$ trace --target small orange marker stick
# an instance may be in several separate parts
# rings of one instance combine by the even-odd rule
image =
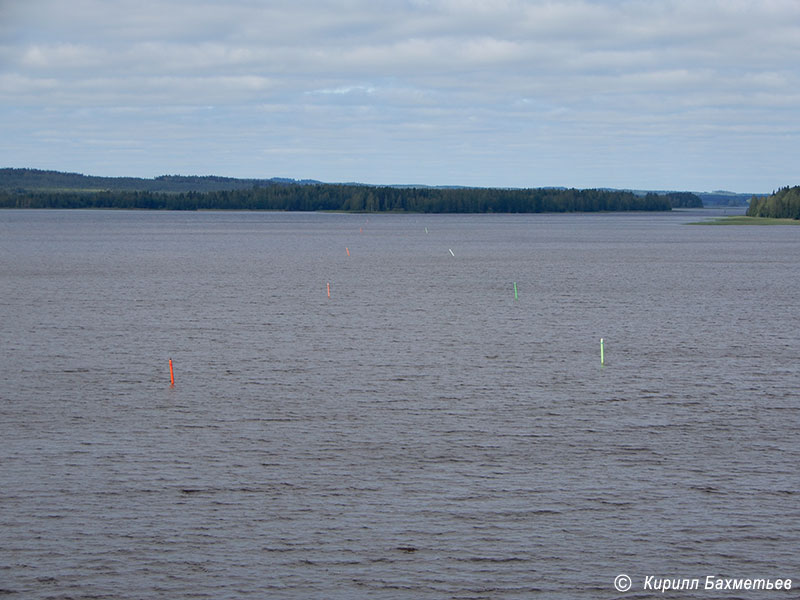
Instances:
[[[170,357],[169,362],[170,376],[171,382],[171,386],[174,386],[174,380],[173,367],[172,360]]]
[[[349,250],[350,249],[346,247],[346,251],[348,258],[350,255]]]
[[[330,284],[328,281],[327,286],[327,297],[330,298]]]

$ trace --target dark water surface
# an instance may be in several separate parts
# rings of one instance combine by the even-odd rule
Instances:
[[[61,211],[2,211],[0,220],[0,598],[379,598],[642,598],[661,594],[642,589],[645,576],[793,578],[793,592],[681,592],[670,597],[730,598],[795,597],[800,583],[800,227],[689,227],[697,213],[576,215],[387,215]],[[621,595],[612,584],[619,573],[631,575],[634,589]],[[599,338],[605,338],[605,366],[600,365]],[[173,359],[176,384],[170,387],[168,359]]]

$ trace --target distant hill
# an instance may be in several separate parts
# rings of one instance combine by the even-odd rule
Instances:
[[[730,192],[726,191],[715,191],[711,192],[696,192],[702,201],[704,206],[708,207],[715,206],[748,206],[751,199],[755,194],[748,193],[748,194]]]
[[[244,190],[278,184],[289,185],[318,185],[324,182],[310,179],[299,180],[288,178],[243,179],[215,176],[198,176],[164,175],[152,179],[129,177],[102,177],[46,170],[9,168],[1,168],[0,173],[0,190],[20,192],[99,191],[134,191],[160,193],[185,193],[192,192],[203,193],[221,191]],[[691,192],[671,190],[629,190],[639,197],[652,193],[667,197],[673,207],[730,206],[747,206],[753,194],[744,194],[725,191],[703,192]],[[438,186],[403,184],[376,186],[349,181],[340,185],[372,187],[388,187],[400,189],[470,189],[470,186]],[[557,190],[567,190],[564,186],[544,186],[538,189]],[[622,190],[602,187],[602,191],[616,192]]]
[[[672,207],[666,196],[655,194],[637,195],[629,191],[616,191],[540,188],[522,189],[377,186],[346,184],[332,184],[284,179],[244,180],[210,176],[206,177],[164,176],[153,179],[92,177],[71,173],[22,169],[1,169],[0,174],[0,208],[54,208],[174,210],[273,210],[308,211],[474,213],[490,212],[511,213],[542,212],[647,211],[669,211]]]
[[[247,189],[275,184],[316,184],[321,182],[310,180],[298,180],[283,178],[261,179],[242,179],[214,176],[196,176],[164,175],[151,179],[128,177],[102,177],[45,170],[2,168],[0,172],[0,190],[22,192],[97,191],[135,191],[159,193],[175,193],[227,191]]]
[[[704,205],[701,199],[697,194],[690,192],[671,192],[664,195],[673,208],[702,208]]]
[[[624,206],[641,207],[669,206],[676,208],[711,206],[747,206],[752,195],[723,191],[706,192],[627,190],[608,188],[592,191],[599,200],[573,202],[577,190],[561,187],[543,187],[524,190],[517,188],[477,188],[466,186],[437,186],[400,184],[384,186],[356,183],[325,183],[309,179],[298,180],[287,178],[243,179],[215,176],[164,175],[150,179],[131,177],[102,177],[54,171],[22,168],[1,168],[0,173],[0,190],[5,196],[3,206],[33,205],[38,206],[118,206],[126,202],[135,206],[150,207],[206,205],[214,199],[208,198],[202,203],[159,199],[137,200],[74,198],[74,194],[127,194],[132,193],[161,195],[208,194],[228,192],[246,192],[264,188],[285,187],[324,187],[324,194],[339,196],[344,188],[352,190],[357,188],[406,190],[406,195],[419,195],[425,189],[440,198],[446,192],[448,198],[458,191],[470,192],[471,201],[465,203],[474,207],[476,195],[496,197],[502,191],[504,198],[515,198],[504,210],[524,210],[519,203],[522,194],[528,197],[535,193],[540,197],[559,197],[558,206],[573,206],[573,210],[625,210]],[[608,198],[622,198],[621,194],[630,194],[641,200],[605,203]],[[589,190],[582,190],[585,199]],[[48,200],[43,199],[42,194],[47,194]],[[31,196],[24,201],[22,195]],[[216,198],[222,204],[229,203]],[[596,196],[600,192],[606,195]]]

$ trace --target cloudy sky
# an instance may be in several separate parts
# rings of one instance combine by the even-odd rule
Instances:
[[[177,174],[309,178],[332,182],[530,187],[553,186],[770,192],[777,187],[800,184],[800,2],[793,0],[361,0],[0,0],[0,166],[62,170],[107,176]]]

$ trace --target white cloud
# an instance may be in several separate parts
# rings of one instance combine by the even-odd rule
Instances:
[[[104,54],[102,50],[84,44],[70,43],[61,43],[52,45],[43,45],[37,44],[26,47],[19,61],[23,67],[35,71],[44,70],[53,72],[77,69],[95,68],[101,66],[104,62]]]
[[[354,85],[350,86],[345,86],[329,89],[314,90],[311,94],[332,95],[336,95],[343,96],[353,94],[372,94],[375,92],[375,88],[371,86],[359,85]]]
[[[646,148],[676,147],[705,132],[710,148],[742,147],[741,165],[719,166],[708,179],[741,174],[756,151],[773,152],[777,109],[786,132],[781,144],[796,144],[800,119],[796,108],[800,58],[800,4],[794,0],[623,0],[477,1],[458,0],[261,2],[249,1],[120,0],[35,1],[0,4],[0,127],[7,124],[3,111],[51,133],[79,118],[73,111],[77,106],[96,110],[97,126],[143,141],[145,132],[164,148],[195,135],[204,155],[239,155],[234,176],[264,175],[254,156],[275,155],[276,144],[255,153],[235,139],[280,139],[295,166],[289,176],[363,180],[401,165],[390,180],[421,180],[411,168],[426,171],[430,183],[461,183],[437,180],[434,173],[404,155],[425,156],[449,173],[463,172],[464,179],[479,179],[484,168],[486,185],[645,185],[649,171],[631,169],[625,181],[600,181],[600,174],[569,182],[572,173],[598,173],[589,163],[582,170],[565,163],[558,181],[538,181],[540,173],[506,169],[505,165],[534,160],[545,149],[553,156],[591,156],[595,147],[620,163],[637,160],[620,135],[635,135]],[[322,148],[354,158],[336,163],[358,166],[357,154],[370,139],[369,163],[385,157],[385,165],[327,175],[326,153],[311,151],[303,162],[298,148]],[[117,154],[120,174],[130,162],[110,136],[85,133],[88,147],[100,147],[105,139],[112,153],[102,157],[105,165]],[[17,140],[0,141],[0,163],[18,162]],[[28,141],[29,156],[65,154],[57,145],[42,145],[36,153]],[[175,125],[165,129],[154,108],[170,108]],[[178,169],[142,164],[154,174]],[[84,128],[77,128],[71,147],[81,143]],[[673,172],[680,173],[681,153],[675,152]],[[786,156],[778,156],[788,175],[793,172]],[[653,180],[652,187],[668,187],[667,182]],[[19,123],[12,130],[25,135]],[[545,173],[559,172],[552,164]],[[725,187],[725,180],[708,186]]]

